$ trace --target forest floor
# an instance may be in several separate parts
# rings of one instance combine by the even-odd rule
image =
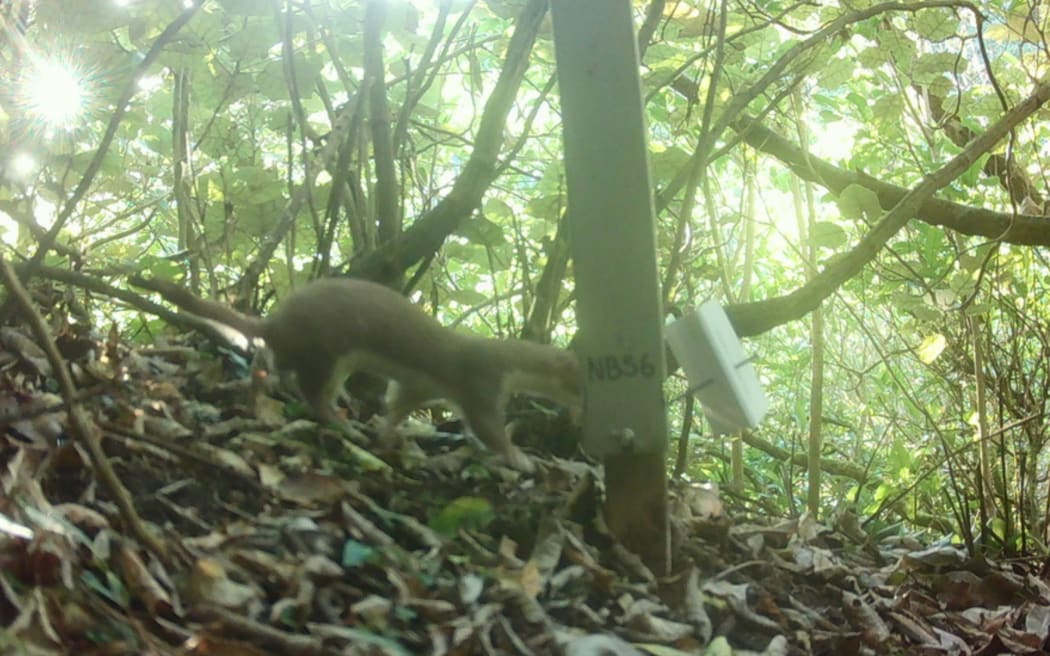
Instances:
[[[924,545],[900,535],[875,542],[848,513],[829,525],[808,519],[757,521],[722,500],[714,487],[673,482],[670,503],[675,575],[658,578],[610,537],[601,517],[601,469],[577,455],[566,417],[528,402],[515,406],[518,440],[537,461],[535,476],[498,467],[459,435],[457,425],[417,424],[406,449],[377,449],[377,419],[340,431],[286,416],[302,409],[252,391],[247,363],[230,353],[208,354],[184,345],[140,350],[113,337],[99,341],[61,329],[55,338],[81,389],[78,402],[102,433],[102,448],[147,531],[161,539],[152,547],[145,545],[82,442],[72,439],[61,398],[45,391],[52,384],[50,363],[27,330],[6,326],[0,336],[0,654],[320,654],[570,654],[574,656],[646,654],[1050,654],[1050,587],[1040,562],[974,559],[952,544]]]

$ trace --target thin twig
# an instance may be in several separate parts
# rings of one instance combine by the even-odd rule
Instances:
[[[43,319],[38,312],[8,261],[0,255],[0,277],[8,289],[14,302],[20,307],[40,345],[44,349],[60,387],[60,391],[67,409],[69,424],[75,438],[85,445],[96,473],[115,500],[122,518],[131,534],[163,561],[167,561],[167,550],[157,536],[148,531],[136,510],[130,495],[117,476],[102,448],[100,432],[77,401],[77,392],[65,364],[54,343]]]

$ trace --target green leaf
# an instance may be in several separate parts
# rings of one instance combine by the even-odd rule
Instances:
[[[956,15],[952,10],[945,8],[941,9],[933,8],[917,12],[911,20],[911,27],[923,37],[934,42],[940,42],[956,35],[959,30],[959,21]]]
[[[944,258],[947,257],[946,252],[948,241],[944,231],[930,226],[920,224],[917,229],[921,236],[918,241],[921,247],[921,272],[928,276],[939,276],[943,265]]]
[[[876,99],[872,106],[872,117],[879,125],[891,125],[899,130],[900,123],[904,108],[904,103],[900,96],[896,95],[886,95]]]
[[[149,124],[141,127],[138,139],[138,143],[147,149],[158,155],[167,155],[171,153],[172,145],[172,136],[170,127],[159,124]]]
[[[858,62],[866,68],[874,69],[890,62],[891,60],[887,52],[882,47],[871,47],[863,50],[857,55]]]
[[[926,364],[931,364],[942,353],[946,346],[946,339],[944,335],[939,333],[935,333],[924,338],[917,351],[920,361]]]
[[[686,166],[688,165],[690,155],[682,149],[675,147],[664,149],[655,149],[651,152],[650,159],[652,175],[654,180],[670,180]]]
[[[50,28],[70,34],[99,34],[113,31],[126,24],[133,18],[131,13],[114,2],[78,2],[73,3],[54,1],[34,3],[34,22],[39,21]],[[167,12],[158,8],[162,16],[167,16]],[[159,16],[156,20],[164,20]]]
[[[972,303],[965,308],[964,311],[965,316],[981,316],[989,314],[993,308],[989,302],[980,302],[978,303]]]
[[[476,216],[462,223],[456,233],[464,237],[471,243],[488,246],[495,246],[504,243],[504,233],[502,228],[497,224],[481,216]]]
[[[437,532],[447,536],[455,535],[460,529],[481,529],[491,523],[495,517],[495,513],[490,502],[484,498],[467,496],[456,498],[430,519],[429,526]]]
[[[962,253],[958,259],[960,268],[965,271],[974,272],[980,269],[983,263],[984,259],[969,253]]]
[[[255,0],[219,0],[219,3],[228,15],[235,16],[272,16],[273,10],[269,4]]]
[[[942,312],[938,309],[929,305],[921,305],[915,307],[912,311],[916,318],[923,321],[934,322],[941,320]]]
[[[932,82],[942,74],[960,74],[965,72],[967,67],[966,60],[953,53],[930,53],[919,56],[912,68],[912,78],[916,83],[927,84]]]
[[[266,58],[272,45],[280,40],[280,35],[274,23],[272,13],[266,5],[256,0],[246,0],[246,4],[263,8],[265,15],[257,17],[248,17],[244,19],[243,28],[222,35],[225,45],[229,50],[229,55],[237,60],[249,58],[254,59],[262,59]]]
[[[451,291],[449,297],[459,303],[469,307],[479,305],[488,300],[490,296],[468,288],[462,288]]]
[[[900,32],[893,30],[879,32],[879,44],[886,52],[888,57],[895,61],[899,67],[906,68],[910,66],[914,58],[917,54],[917,49],[915,43]]]
[[[856,184],[851,184],[844,189],[837,199],[838,206],[844,218],[853,219],[866,218],[870,221],[879,218],[882,214],[882,208],[879,202],[877,194],[866,187]]]
[[[827,89],[840,87],[851,80],[856,66],[856,63],[852,57],[833,57],[822,65],[818,74],[818,84],[822,87]]]
[[[355,540],[347,540],[344,544],[341,561],[342,566],[346,568],[353,568],[363,564],[373,559],[375,555],[375,550],[371,547]]]
[[[485,217],[490,217],[493,219],[507,219],[512,218],[515,214],[514,210],[502,199],[494,197],[488,197],[483,206],[483,213]]]
[[[847,236],[845,230],[837,224],[829,222],[815,222],[811,229],[811,244],[815,247],[820,248],[837,249],[844,245],[847,241]]]
[[[84,570],[81,575],[82,582],[88,587],[104,598],[123,608],[127,608],[129,604],[130,596],[122,581],[112,571],[106,570],[104,582],[91,570]]]
[[[526,206],[527,211],[530,215],[551,220],[557,220],[560,212],[565,210],[565,200],[564,196],[556,194],[536,196]]]

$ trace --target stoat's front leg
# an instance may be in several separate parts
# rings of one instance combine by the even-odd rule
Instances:
[[[400,448],[403,444],[403,440],[398,428],[410,413],[432,402],[443,398],[438,391],[420,381],[412,382],[389,379],[384,399],[386,413],[383,421],[384,425],[380,433],[380,441],[385,448],[394,449]]]
[[[386,420],[390,426],[397,426],[407,418],[410,413],[430,403],[446,398],[438,389],[421,381],[404,381],[391,379],[388,384],[385,396]]]
[[[529,473],[536,471],[534,463],[522,450],[512,443],[505,426],[505,405],[508,395],[505,389],[505,380],[491,381],[486,385],[484,381],[472,385],[474,393],[458,400],[464,420],[475,435],[510,466],[521,471]]]

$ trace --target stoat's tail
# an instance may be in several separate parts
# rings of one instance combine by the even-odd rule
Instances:
[[[146,279],[135,277],[129,281],[134,285],[157,292],[165,299],[181,309],[232,328],[251,338],[263,336],[263,319],[247,315],[219,302],[201,298],[173,282],[159,279]]]

